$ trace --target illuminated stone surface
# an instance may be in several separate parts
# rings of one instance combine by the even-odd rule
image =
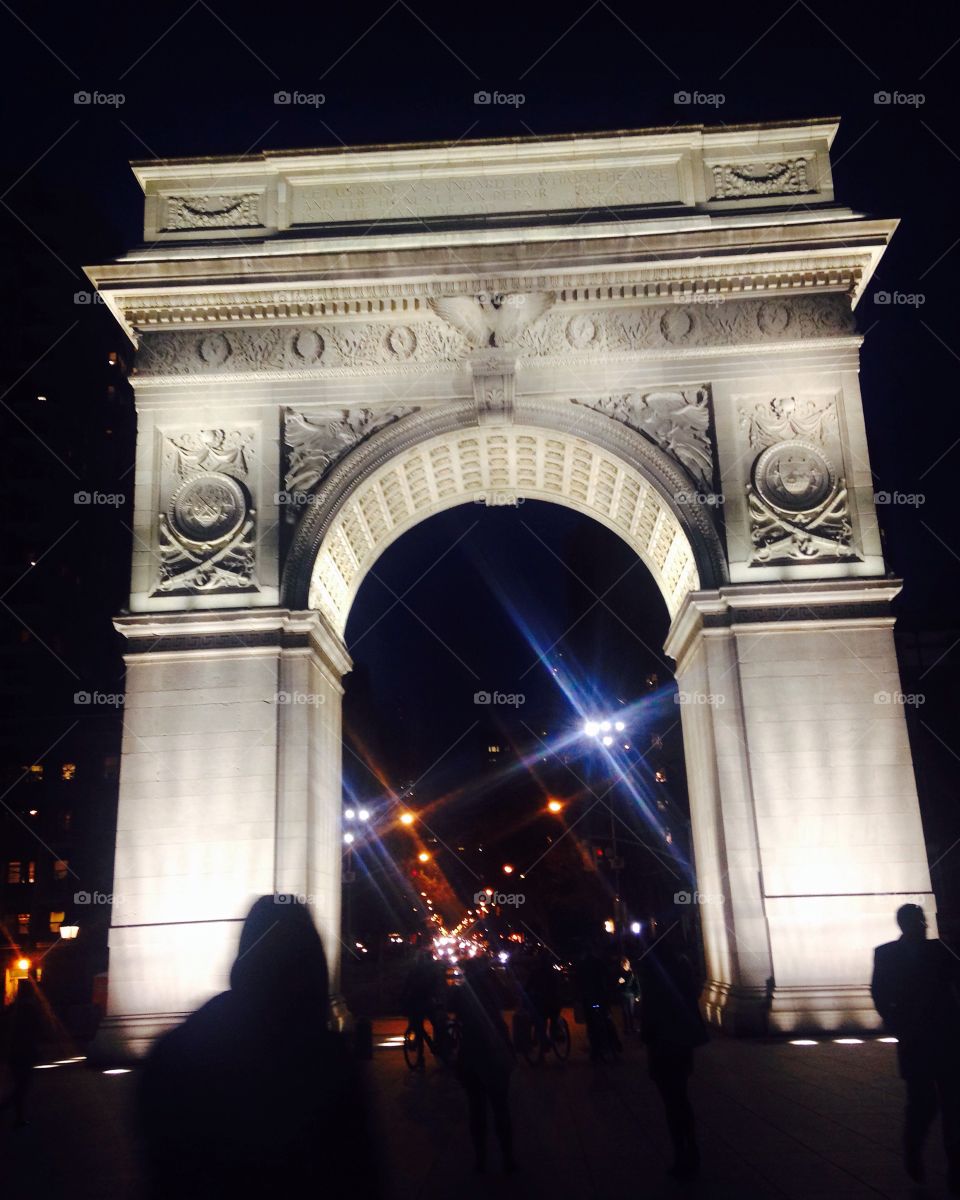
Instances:
[[[128,640],[129,670],[119,811],[108,1030],[134,1047],[223,984],[238,925],[252,896],[276,890],[308,894],[334,961],[339,927],[340,681],[350,664],[341,637],[356,589],[383,550],[413,524],[457,503],[551,499],[597,519],[622,536],[652,572],[673,620],[667,649],[677,659],[699,891],[718,900],[703,906],[710,1016],[731,1028],[758,1028],[768,1008],[777,1028],[872,1024],[867,989],[871,946],[888,936],[890,914],[908,895],[933,908],[902,706],[875,698],[900,692],[888,604],[897,591],[882,562],[858,382],[859,348],[852,312],[895,226],[835,204],[829,158],[833,123],[802,123],[442,146],[320,151],[135,166],[146,196],[145,248],[89,272],[105,301],[138,344],[138,436],[130,613],[116,622]]]

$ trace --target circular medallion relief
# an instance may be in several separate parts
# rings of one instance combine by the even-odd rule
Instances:
[[[246,495],[240,484],[229,476],[208,473],[189,480],[178,489],[171,499],[168,511],[168,519],[175,532],[186,541],[197,543],[208,543],[221,541],[231,536],[240,528],[247,511]]]
[[[775,302],[766,302],[761,305],[758,311],[757,322],[762,334],[775,335],[785,332],[790,323],[790,311],[784,304]]]
[[[689,335],[693,328],[693,318],[689,311],[683,308],[673,308],[667,310],[660,319],[660,330],[664,339],[671,344],[681,342]]]
[[[388,347],[392,353],[401,359],[408,359],[413,353],[417,344],[417,339],[413,330],[406,326],[399,326],[389,331],[386,339]]]
[[[230,355],[231,349],[229,342],[224,334],[219,332],[206,335],[199,343],[199,356],[207,365],[218,366],[225,362]]]
[[[296,333],[292,343],[294,352],[301,361],[310,363],[318,361],[322,355],[325,347],[324,339],[320,333],[311,329],[305,329]]]
[[[566,335],[569,342],[574,348],[583,349],[595,342],[597,338],[597,328],[595,322],[585,314],[578,314],[571,319],[567,326]]]
[[[762,500],[773,507],[792,512],[805,512],[819,507],[835,493],[837,485],[836,472],[824,453],[812,443],[799,439],[779,443],[763,451],[756,460],[753,470],[754,484]]]

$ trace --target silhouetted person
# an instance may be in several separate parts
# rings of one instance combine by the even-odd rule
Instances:
[[[4,1101],[2,1107],[12,1106],[14,1111],[14,1122],[16,1129],[26,1125],[26,1101],[35,1066],[39,1059],[39,1048],[43,1026],[42,1010],[31,981],[23,980],[19,985],[16,997],[7,1014],[7,1026],[5,1032],[5,1056],[9,1066],[13,1090]]]
[[[442,1035],[442,1027],[446,1017],[445,997],[446,983],[444,966],[435,960],[429,948],[420,951],[417,959],[405,982],[401,999],[403,1010],[409,1024],[419,1035],[421,1044],[428,1042],[436,1055]],[[431,1041],[427,1036],[424,1024],[425,1019],[430,1019],[433,1036]],[[421,1049],[420,1066],[425,1065]]]
[[[535,958],[523,991],[523,998],[534,1025],[534,1034],[542,1043],[546,1038],[548,1030],[552,1037],[561,1012],[562,1002],[562,984],[560,973],[555,969],[553,961],[547,952],[541,951]]]
[[[327,1194],[330,1178],[349,1183],[349,1194],[367,1197],[380,1195],[367,1113],[355,1068],[339,1037],[329,1030],[329,983],[323,945],[307,909],[297,902],[277,903],[271,895],[257,899],[245,921],[228,991],[218,995],[155,1044],[146,1061],[141,1084],[141,1114],[151,1189],[156,1200],[219,1197]]]
[[[906,903],[897,910],[897,921],[903,935],[898,940],[875,948],[872,994],[876,1008],[888,1029],[898,1040],[898,1064],[907,1092],[904,1132],[904,1158],[907,1174],[919,1183],[924,1177],[922,1153],[925,1140],[939,1107],[949,1170],[949,1183],[952,1194],[960,1194],[960,1004],[955,990],[960,976],[960,963],[939,939],[928,939],[926,918],[920,906]]]
[[[502,1016],[500,998],[491,968],[482,960],[469,960],[464,964],[462,985],[454,992],[453,1007],[461,1022],[461,1044],[457,1062],[457,1075],[467,1094],[470,1131],[475,1153],[475,1167],[478,1172],[485,1171],[488,1109],[492,1111],[493,1122],[500,1147],[504,1170],[508,1172],[515,1170],[512,1126],[509,1109],[509,1083],[515,1060],[510,1035]]]
[[[601,1060],[606,1052],[616,1053],[623,1049],[610,1017],[609,1008],[615,994],[612,973],[604,960],[592,950],[588,950],[578,961],[575,972],[575,986],[583,1010],[591,1060]]]
[[[694,1049],[708,1040],[705,1026],[699,1010],[699,982],[691,963],[678,945],[674,928],[652,945],[639,963],[641,1037],[647,1046],[650,1075],[662,1098],[674,1155],[670,1173],[678,1178],[691,1178],[699,1172],[699,1152],[697,1144],[694,1113],[688,1097],[688,1082],[692,1073]]]
[[[640,994],[638,978],[633,969],[629,958],[625,957],[620,960],[620,974],[618,978],[618,993],[620,1002],[624,1033],[628,1036],[636,1033],[636,1010]]]

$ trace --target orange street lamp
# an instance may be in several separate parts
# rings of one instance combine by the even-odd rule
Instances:
[[[421,851],[418,855],[418,859],[421,863],[425,863],[429,862],[431,857],[429,853],[425,851]]]
[[[514,867],[510,864],[504,864],[503,868],[503,872],[508,875],[513,873]]]
[[[401,824],[408,826],[412,825],[415,819],[413,814],[408,811],[403,813],[402,813],[399,819]]]
[[[16,967],[19,971],[28,972],[32,964],[29,958],[21,957],[16,962]]]
[[[549,812],[556,814],[560,813],[563,809],[563,805],[558,799],[550,799],[547,805]]]

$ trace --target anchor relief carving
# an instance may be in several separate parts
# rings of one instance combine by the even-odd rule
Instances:
[[[739,411],[751,450],[757,451],[746,488],[753,553],[750,564],[759,565],[812,560],[834,561],[858,558],[852,542],[853,530],[845,481],[833,463],[840,458],[837,411],[833,400],[787,397],[760,402]]]
[[[255,590],[256,515],[249,490],[250,464],[255,436],[251,430],[212,429],[165,435],[161,453],[162,506],[158,516],[159,575],[154,594],[191,594]]]

